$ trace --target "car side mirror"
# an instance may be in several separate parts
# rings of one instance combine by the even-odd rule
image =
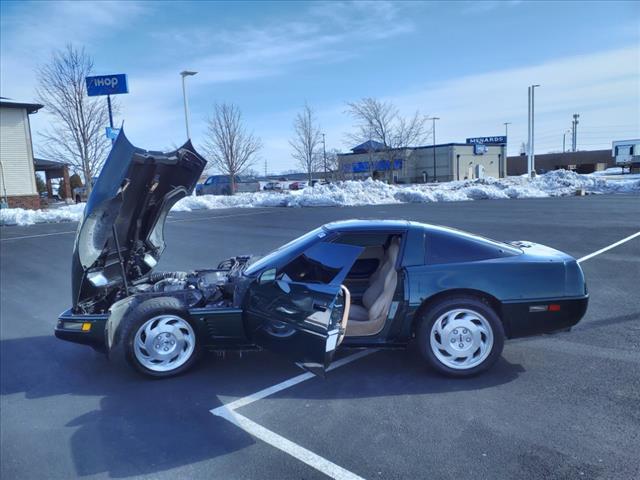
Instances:
[[[260,275],[258,279],[258,284],[263,285],[275,281],[276,277],[276,268],[269,268],[271,269],[264,270]]]

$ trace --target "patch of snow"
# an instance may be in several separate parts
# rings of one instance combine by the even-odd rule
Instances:
[[[0,209],[0,225],[20,225],[18,226],[32,225],[36,223],[54,223],[68,221],[79,221],[82,216],[85,205],[85,203],[67,205],[57,208],[46,209],[40,210],[31,210],[19,208],[6,208]]]
[[[587,175],[592,176],[601,177],[605,177],[610,180],[635,180],[640,179],[640,174],[633,174],[629,173],[629,169],[625,168],[624,173],[622,167],[611,167],[604,170],[594,172]]]
[[[640,179],[613,180],[595,175],[582,175],[566,170],[556,170],[530,179],[519,176],[502,179],[489,178],[435,184],[391,185],[370,179],[363,181],[346,181],[306,188],[298,191],[239,193],[233,196],[216,196],[212,195],[190,196],[182,199],[173,207],[173,211],[188,211],[204,209],[274,207],[355,206],[406,203],[422,203],[495,199],[533,198],[554,197],[573,195],[579,190],[594,194],[611,193],[631,193],[640,194]],[[25,225],[44,222],[75,221],[81,219],[84,203],[55,209],[34,211],[19,209],[4,209],[0,211],[0,224],[12,224]]]

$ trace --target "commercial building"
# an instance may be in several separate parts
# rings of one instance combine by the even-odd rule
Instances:
[[[578,173],[585,174],[604,170],[607,168],[615,166],[615,160],[610,149],[604,150],[582,151],[573,152],[538,154],[535,155],[535,169],[537,173],[544,173],[548,171],[559,169],[564,169],[574,171]],[[507,162],[507,174],[511,176],[516,175],[521,175],[527,173],[527,159],[526,155],[508,157]]]
[[[424,183],[481,178],[488,176],[499,178],[507,176],[505,137],[481,137],[477,139],[467,139],[467,143],[450,143],[431,146],[422,146],[399,149],[387,149],[381,144],[371,140],[353,148],[351,153],[338,154],[339,171],[343,179],[364,179],[370,177],[393,183]]]
[[[34,160],[29,115],[35,113],[44,106],[34,103],[17,102],[0,96],[0,200],[7,203],[9,207],[16,207],[36,209],[40,207],[40,200],[36,186]]]

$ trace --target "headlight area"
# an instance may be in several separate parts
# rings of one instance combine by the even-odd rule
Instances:
[[[93,324],[90,322],[67,321],[59,320],[56,328],[73,331],[90,332],[92,328]]]
[[[105,327],[109,314],[89,315],[73,314],[70,309],[60,314],[55,330],[55,337],[68,341],[92,346],[99,350],[104,350],[105,344]]]

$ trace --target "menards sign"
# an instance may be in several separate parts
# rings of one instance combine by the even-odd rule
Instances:
[[[507,136],[489,136],[487,137],[483,137],[467,138],[466,141],[467,144],[487,144],[500,145],[507,144]]]

